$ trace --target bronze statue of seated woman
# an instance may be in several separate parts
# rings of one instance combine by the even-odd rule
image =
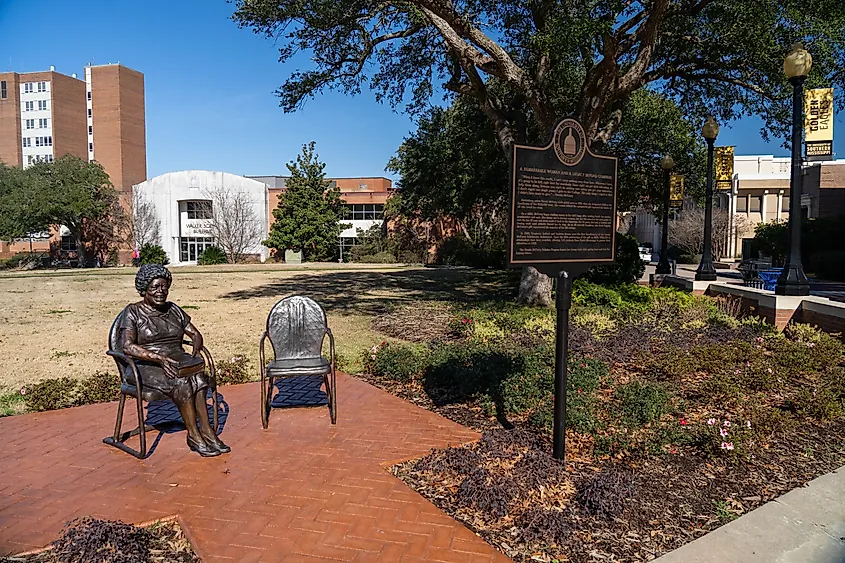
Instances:
[[[167,301],[173,276],[163,265],[142,265],[135,277],[135,288],[144,299],[125,308],[121,325],[123,354],[134,357],[144,387],[155,389],[170,398],[177,406],[187,429],[187,443],[190,449],[205,457],[216,456],[230,451],[229,447],[218,438],[210,424],[207,410],[206,395],[209,384],[202,355],[203,337],[186,313],[174,303]],[[186,335],[192,342],[192,352],[187,354],[181,345]],[[129,384],[136,384],[132,370],[127,368],[124,377]]]

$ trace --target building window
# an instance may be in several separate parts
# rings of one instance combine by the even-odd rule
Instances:
[[[24,137],[22,141],[23,141],[23,148],[27,148],[32,146],[32,138],[28,137]]]
[[[34,111],[34,102],[32,101],[26,101],[25,104],[25,111]]]
[[[7,98],[7,82],[5,81],[0,81],[0,98],[5,99]]]
[[[384,204],[347,204],[346,207],[349,213],[346,219],[357,220],[381,220],[383,217]]]
[[[88,128],[88,134],[91,135],[93,134],[93,126],[89,125]]]
[[[45,100],[39,100],[38,103],[38,110],[43,111],[48,109],[48,102]]]
[[[35,127],[35,120],[33,119],[26,119],[25,122],[25,128],[28,129],[34,129]]]
[[[32,93],[33,91],[33,83],[24,83],[24,93]]]
[[[199,255],[207,248],[215,245],[215,239],[208,237],[180,237],[180,262],[192,262],[197,261]]]
[[[52,154],[47,154],[40,157],[40,161],[49,163],[53,162],[54,159]]]
[[[782,212],[789,212],[790,208],[789,198],[788,194],[787,194],[782,197],[782,203],[781,208]]]
[[[75,238],[69,235],[65,235],[61,237],[61,245],[60,247],[62,251],[73,252],[77,250],[77,247]]]
[[[93,152],[94,148],[92,143],[89,142],[88,148],[89,152]]]
[[[42,81],[43,82],[39,82],[37,88],[37,92],[45,92],[47,91],[46,82]]]
[[[52,146],[52,136],[44,136],[40,137],[36,137],[36,142],[35,146]]]
[[[87,94],[87,100],[91,101],[90,100],[92,99],[92,95],[91,91],[88,91]]]
[[[763,196],[751,196],[751,205],[750,212],[761,212],[762,206]]]
[[[48,128],[49,126],[48,119],[46,118],[40,118],[39,121],[39,128]]]
[[[213,219],[213,214],[212,207],[209,202],[197,201],[188,201],[186,203],[187,219]]]
[[[32,165],[33,163],[33,155],[27,155],[27,163],[28,165]]]
[[[87,114],[88,118],[91,118],[92,116],[92,109],[90,108],[87,109]]]
[[[746,213],[748,209],[747,203],[747,199],[745,196],[737,197],[736,204],[736,213]]]
[[[358,241],[356,237],[340,237],[339,241],[340,253],[344,261],[348,261],[348,256],[351,248],[357,245]]]

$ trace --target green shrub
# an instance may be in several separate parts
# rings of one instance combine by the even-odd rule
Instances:
[[[397,262],[396,257],[392,253],[385,251],[373,254],[363,255],[356,259],[355,261],[361,263],[384,263],[388,264]]]
[[[166,253],[162,247],[158,245],[146,244],[141,247],[139,254],[139,265],[152,264],[168,265],[169,260]]]
[[[817,420],[824,421],[831,421],[843,415],[843,403],[840,397],[829,388],[822,387],[811,389],[803,388],[791,399],[790,404],[793,410],[800,416],[810,417]]]
[[[18,269],[16,268],[27,269],[33,268],[50,263],[49,262],[50,256],[46,253],[30,253],[18,253],[8,258],[0,259],[0,270],[9,269]]]
[[[688,254],[684,253],[679,255],[675,261],[679,264],[699,264],[703,256],[699,254],[694,255],[692,254]]]
[[[845,282],[845,251],[839,250],[837,251],[826,251],[820,252],[812,256],[813,271],[817,277],[825,280]]]
[[[77,393],[79,381],[68,377],[43,380],[31,386],[27,386],[21,391],[26,399],[27,410],[33,412],[40,412],[71,407],[77,405]]]
[[[588,433],[593,431],[597,428],[596,411],[597,406],[596,395],[600,382],[608,376],[608,367],[600,361],[589,359],[570,358],[567,382],[566,428],[582,433]],[[548,431],[552,430],[554,419],[554,378],[552,365],[552,370],[546,380],[543,391],[545,395],[539,404],[534,409],[529,419],[530,423]]]
[[[637,381],[616,388],[614,396],[619,408],[618,414],[625,425],[632,427],[639,427],[657,421],[669,410],[669,395],[664,385]]]
[[[425,369],[426,363],[425,354],[416,346],[387,342],[383,342],[379,345],[375,346],[364,354],[363,362],[365,371],[374,376],[400,382],[408,382],[421,376]]]
[[[642,277],[645,271],[645,264],[639,255],[639,244],[634,236],[625,234],[616,234],[616,255],[615,260],[612,264],[593,267],[583,276],[585,280],[595,283],[615,286],[624,284],[635,283]]]
[[[241,355],[226,359],[221,360],[216,363],[216,377],[218,385],[232,385],[245,383],[251,380],[249,360],[246,356]]]
[[[84,379],[78,385],[78,395],[76,399],[76,404],[82,405],[114,401],[119,399],[120,395],[120,378],[116,373],[96,371],[94,375]]]
[[[464,236],[459,234],[448,237],[442,241],[437,250],[437,258],[436,263],[443,265],[483,268],[491,267],[496,268],[503,268],[505,264],[505,254],[504,241],[498,239],[492,240],[478,248]]]
[[[198,256],[197,265],[215,265],[228,263],[228,259],[226,254],[219,246],[209,246]]]
[[[572,299],[575,304],[590,307],[606,307],[615,308],[620,306],[623,302],[622,295],[614,289],[608,288],[580,278],[573,283],[573,292]]]

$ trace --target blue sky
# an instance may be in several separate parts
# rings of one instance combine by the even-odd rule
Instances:
[[[270,41],[238,27],[229,19],[234,7],[223,0],[0,0],[0,68],[19,72],[45,70],[53,64],[60,73],[83,75],[83,68],[89,61],[95,64],[118,62],[145,73],[148,177],[183,169],[210,169],[250,175],[287,174],[285,164],[294,158],[304,143],[314,140],[329,177],[389,176],[383,169],[405,136],[415,128],[411,118],[375,101],[371,91],[352,98],[331,91],[307,102],[303,109],[293,114],[283,114],[274,92],[295,66],[278,64],[276,47]],[[735,144],[737,154],[787,154],[778,141],[766,145],[759,137],[759,121],[748,119],[723,128],[717,144]],[[845,116],[838,115],[836,152],[845,157]]]

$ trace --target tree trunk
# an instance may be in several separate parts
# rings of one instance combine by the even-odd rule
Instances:
[[[552,279],[532,267],[523,268],[519,288],[518,302],[522,304],[549,307],[552,302]]]

